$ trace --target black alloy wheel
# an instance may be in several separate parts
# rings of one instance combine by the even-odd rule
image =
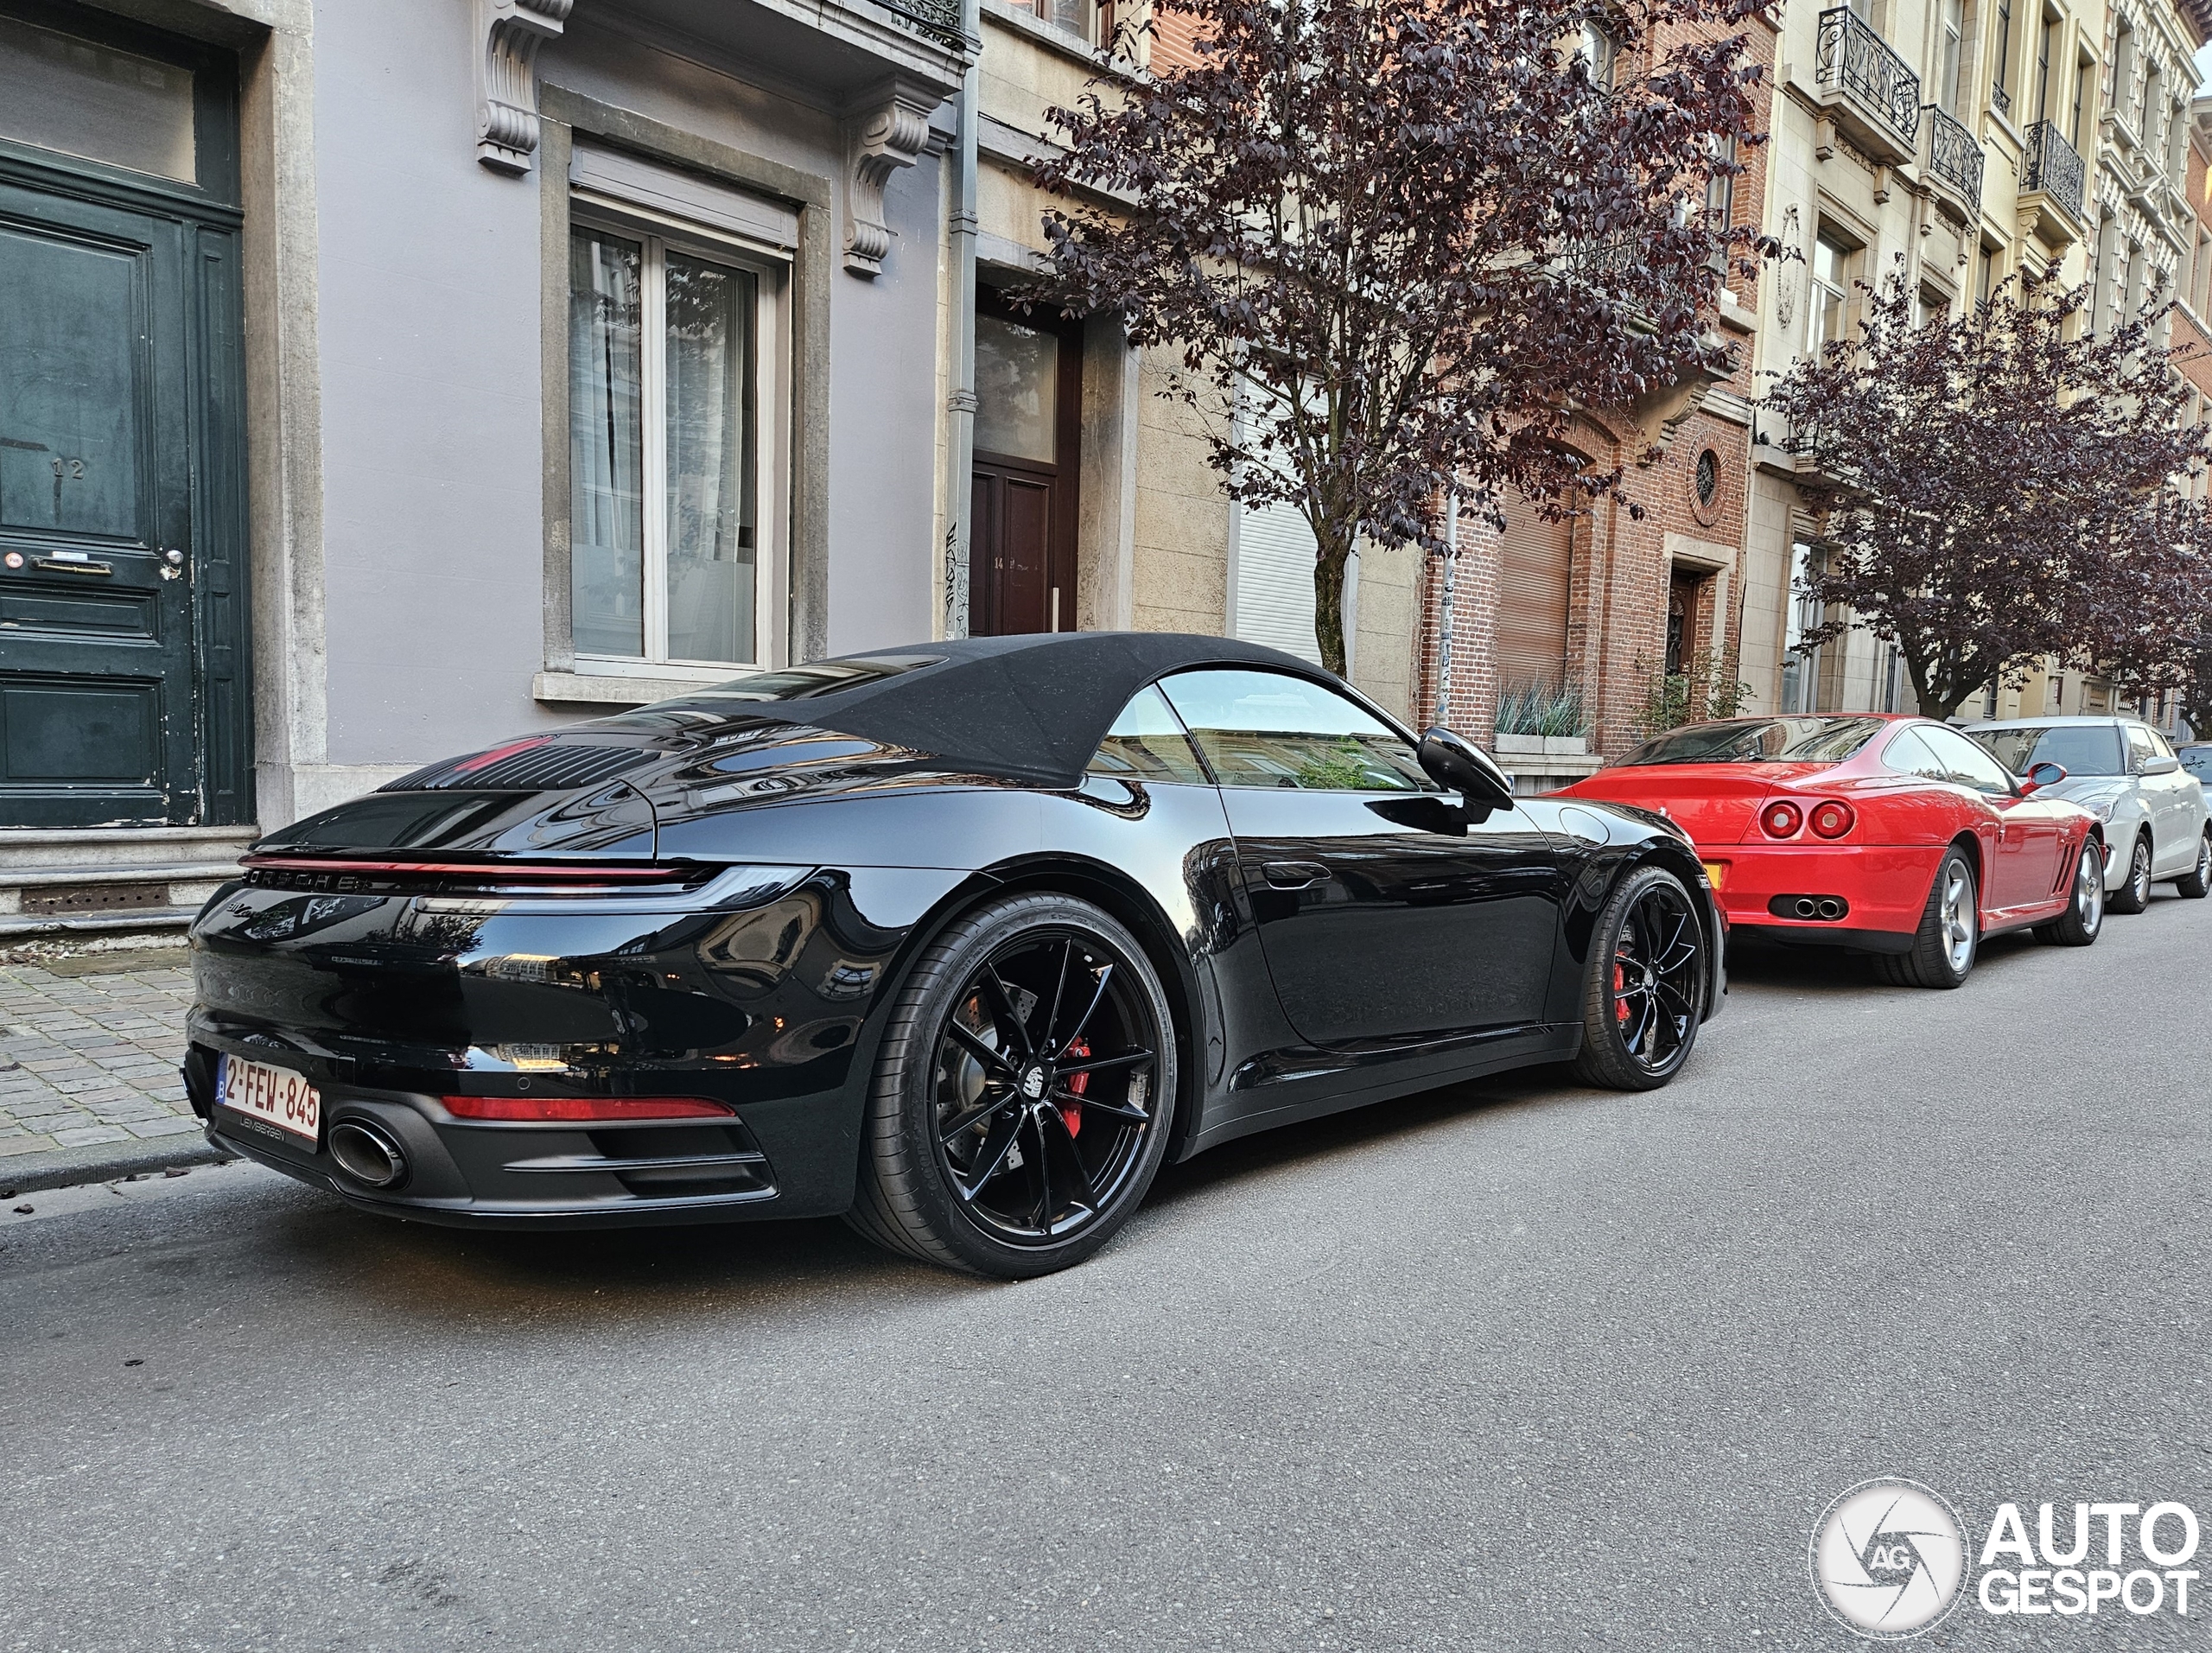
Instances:
[[[1578,1075],[1586,1082],[1620,1090],[1647,1090],[1664,1084],[1688,1058],[1702,1019],[1707,982],[1707,941],[1691,898],[1682,882],[1661,868],[1647,867],[1630,874],[1611,895],[1595,927],[1585,985],[1583,1044],[1574,1063]]]
[[[2150,835],[2146,832],[2138,836],[2131,853],[2126,880],[2121,887],[2108,897],[2107,905],[2109,912],[2130,915],[2139,913],[2147,908],[2151,897],[2152,863],[2152,848]]]
[[[1103,1244],[1140,1203],[1165,1153],[1175,1090],[1173,1022],[1156,976],[1135,938],[1103,911],[1068,896],[1040,894],[1007,897],[958,920],[924,954],[893,1012],[875,1078],[853,1225],[887,1247],[948,1267],[1010,1279],[1069,1267]]]

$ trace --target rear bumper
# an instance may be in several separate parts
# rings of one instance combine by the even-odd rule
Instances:
[[[278,1042],[262,1033],[248,1041],[194,1014],[185,1071],[188,1093],[212,1143],[383,1215],[454,1226],[563,1229],[831,1215],[850,1205],[859,1116],[842,1090],[735,1104],[728,1118],[546,1123],[461,1120],[442,1105],[434,1075],[395,1074]],[[216,1057],[224,1052],[302,1071],[322,1092],[320,1135],[314,1143],[214,1102]],[[371,1186],[332,1154],[333,1131],[347,1124],[367,1126],[398,1152],[404,1170],[390,1186]]]
[[[1943,847],[1763,844],[1700,845],[1700,855],[1708,867],[1721,868],[1716,897],[1732,928],[1796,944],[1827,945],[1886,951],[1903,950],[1917,928]],[[1844,906],[1835,919],[1799,919],[1772,911],[1776,897],[1834,897]]]

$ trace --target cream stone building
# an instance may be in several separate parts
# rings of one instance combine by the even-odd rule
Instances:
[[[2192,54],[2212,29],[2201,0],[1852,0],[1853,3],[1789,7],[1774,104],[1764,224],[1790,257],[1763,294],[1767,310],[1758,336],[1760,381],[1856,325],[1863,299],[1854,285],[1901,274],[1928,311],[1955,313],[2020,270],[2094,284],[2093,319],[2099,327],[2160,286],[2171,290],[2199,234],[2185,195]],[[1807,656],[1795,645],[1827,616],[1796,588],[1820,556],[1819,527],[1800,494],[1802,461],[1768,415],[1754,430],[1752,493],[1747,531],[1741,672],[1755,710],[1912,709],[1912,692],[1896,648],[1856,632]],[[1968,709],[1986,715],[2061,709],[2062,680],[2053,676]]]

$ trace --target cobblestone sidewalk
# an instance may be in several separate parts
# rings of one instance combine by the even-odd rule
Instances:
[[[63,976],[30,963],[0,963],[0,1168],[18,1154],[198,1132],[177,1069],[184,1051],[183,1018],[192,997],[189,969],[165,964],[95,974]]]

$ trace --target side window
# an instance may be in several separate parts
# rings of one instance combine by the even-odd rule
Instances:
[[[2139,724],[2124,725],[2127,741],[2130,773],[2140,773],[2146,764],[2158,755],[2150,730]]]
[[[1997,760],[1972,741],[1951,729],[1930,725],[1915,730],[1942,763],[1950,780],[1993,795],[2010,795],[2013,790],[2012,779]]]
[[[1134,696],[1117,718],[1089,765],[1089,772],[1119,779],[1137,779],[1167,783],[1207,784],[1207,778],[1182,726],[1157,687],[1147,687]]]
[[[1950,779],[1948,772],[1913,728],[1908,728],[1895,735],[1882,753],[1882,762],[1893,772],[1932,779],[1947,780]]]
[[[2177,754],[2161,731],[2152,728],[2147,731],[2152,744],[2154,754],[2162,757],[2173,757]]]
[[[1163,679],[1160,686],[1192,733],[1218,781],[1224,786],[1407,792],[1438,790],[1421,770],[1413,747],[1383,722],[1342,695],[1305,679],[1266,671],[1212,670],[1182,673]]]

